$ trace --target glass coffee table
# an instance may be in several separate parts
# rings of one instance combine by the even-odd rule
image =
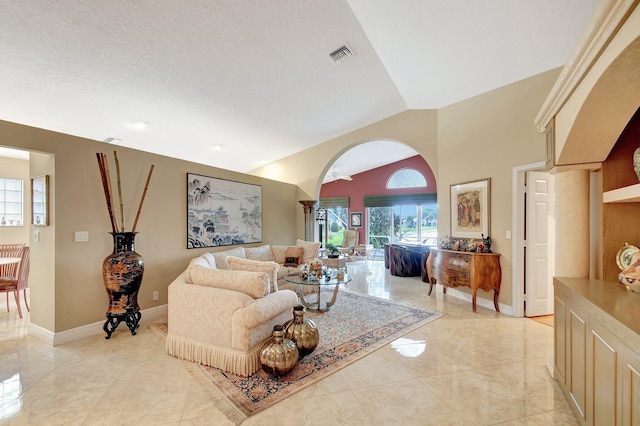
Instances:
[[[339,280],[334,276],[328,275],[320,279],[303,279],[299,276],[295,275],[285,277],[284,280],[290,283],[297,284],[298,295],[302,304],[306,307],[308,311],[317,312],[326,312],[336,301],[339,290],[340,284],[345,284],[351,281],[353,279],[346,274],[344,274],[343,280]],[[321,299],[321,288],[325,286],[334,286],[334,289],[332,297],[330,301],[323,302]],[[313,291],[316,295],[316,301],[314,302],[305,300],[304,287],[313,287]]]

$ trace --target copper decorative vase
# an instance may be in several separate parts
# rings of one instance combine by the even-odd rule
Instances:
[[[284,329],[282,325],[275,325],[273,332],[273,337],[265,345],[261,351],[260,356],[260,360],[263,370],[276,377],[284,375],[293,369],[298,361],[299,355],[298,349],[295,343],[291,340],[284,337]]]
[[[137,299],[139,289],[142,281],[144,270],[144,260],[134,249],[135,232],[112,232],[114,243],[113,253],[104,259],[102,273],[105,287],[109,297],[109,306],[103,328],[106,334],[105,338],[109,339],[120,323],[124,320],[132,335],[136,335],[136,330],[139,326],[141,315]]]
[[[319,332],[317,326],[312,320],[304,318],[305,309],[303,305],[296,305],[293,309],[294,318],[286,322],[283,326],[285,333],[285,337],[291,339],[296,345],[298,349],[300,358],[312,353],[319,343]]]

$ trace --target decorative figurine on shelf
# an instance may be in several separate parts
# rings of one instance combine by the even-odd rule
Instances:
[[[308,263],[309,269],[309,277],[316,279],[321,279],[323,276],[324,265],[320,259],[315,259]]]
[[[439,240],[439,248],[444,249],[452,249],[453,247],[453,243],[451,239],[447,234],[446,236],[445,236]]]
[[[476,251],[477,247],[477,243],[473,239],[469,239],[467,242],[466,247],[466,251],[471,252],[472,252]]]
[[[618,281],[625,286],[635,292],[640,292],[640,252],[636,252],[631,258],[629,265],[626,269],[622,270],[618,275]]]
[[[309,277],[309,269],[307,264],[304,264],[301,269],[300,274],[300,276],[302,280],[307,280]]]
[[[482,253],[492,253],[491,248],[491,240],[489,236],[485,237],[484,234],[481,234],[483,241],[482,245],[483,245]]]

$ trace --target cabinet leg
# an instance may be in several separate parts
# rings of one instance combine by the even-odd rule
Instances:
[[[431,278],[430,281],[430,285],[428,293],[429,297],[432,293],[433,288],[436,283],[436,282],[435,278]]]
[[[475,289],[472,293],[472,305],[473,311],[475,314],[476,310],[476,292]]]
[[[499,295],[499,292],[496,288],[494,291],[494,305],[496,312],[500,312],[499,308],[498,299]]]

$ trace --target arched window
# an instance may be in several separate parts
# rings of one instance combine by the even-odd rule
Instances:
[[[418,171],[414,169],[406,168],[408,169],[401,169],[392,174],[388,180],[386,185],[387,189],[405,188],[426,187],[427,183],[425,177]]]

